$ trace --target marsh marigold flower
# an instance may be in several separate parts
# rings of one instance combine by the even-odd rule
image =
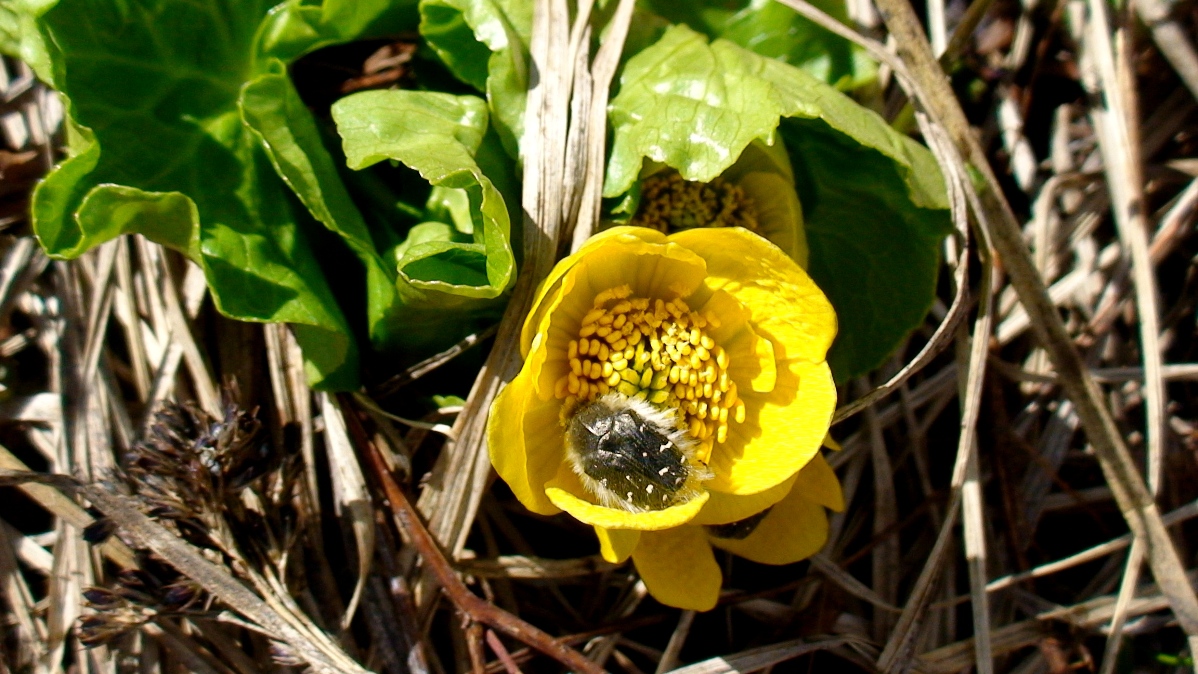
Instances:
[[[645,227],[618,227],[594,236],[576,253],[559,262],[542,286],[521,334],[524,367],[496,399],[489,421],[488,441],[494,467],[526,508],[545,515],[564,511],[595,528],[603,556],[614,563],[631,557],[651,593],[664,604],[706,611],[715,604],[722,578],[712,545],[762,563],[785,564],[816,553],[828,535],[825,508],[842,508],[839,481],[820,453],[837,397],[825,356],[837,329],[833,308],[803,269],[778,247],[744,228],[695,228],[668,235]]]

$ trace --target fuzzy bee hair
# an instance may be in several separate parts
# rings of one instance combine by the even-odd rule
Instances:
[[[596,496],[602,505],[636,513],[663,509],[698,496],[700,483],[712,475],[696,458],[697,442],[680,426],[673,414],[639,398],[612,392],[578,407],[567,423],[566,450],[573,469],[589,492]]]

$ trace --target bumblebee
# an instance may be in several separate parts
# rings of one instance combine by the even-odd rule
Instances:
[[[638,397],[629,397],[616,391],[579,406],[568,422],[566,432],[567,454],[574,470],[586,488],[605,506],[636,513],[663,509],[697,496],[699,483],[711,477],[710,473],[695,457],[696,442],[680,427],[672,414]]]

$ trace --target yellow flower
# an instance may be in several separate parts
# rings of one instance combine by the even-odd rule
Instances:
[[[579,252],[559,262],[541,287],[520,339],[525,366],[497,398],[489,417],[488,440],[493,464],[521,502],[532,511],[548,515],[564,510],[596,530],[604,557],[617,562],[631,556],[651,593],[665,604],[703,610],[714,606],[721,580],[711,545],[766,563],[787,563],[813,554],[827,537],[824,507],[841,508],[839,482],[819,453],[837,397],[825,356],[837,329],[834,310],[803,269],[775,245],[742,228],[691,229],[670,235],[640,227],[617,227],[591,238]]]
[[[647,163],[641,174],[639,206],[629,225],[651,227],[667,234],[696,227],[721,227],[740,226],[761,235],[779,247],[803,267],[807,268],[808,252],[801,207],[795,188],[793,170],[785,147],[778,141],[772,146],[758,140],[748,145],[734,164],[709,183],[684,180],[677,171],[656,163]]]

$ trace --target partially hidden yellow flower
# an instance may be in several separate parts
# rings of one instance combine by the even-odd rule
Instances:
[[[628,224],[655,228],[668,234],[696,227],[714,228],[740,226],[761,235],[779,247],[803,268],[807,268],[808,252],[801,206],[795,188],[793,169],[785,147],[778,141],[771,146],[757,139],[748,145],[735,162],[715,179],[707,183],[684,180],[676,170],[648,161],[641,175],[638,211]]]
[[[824,544],[828,527],[824,508],[843,508],[837,477],[819,453],[835,406],[836,392],[825,356],[837,329],[835,314],[825,296],[796,262],[770,242],[742,228],[696,228],[669,235],[642,227],[617,227],[594,236],[576,253],[559,262],[541,287],[521,334],[524,367],[497,398],[489,416],[488,441],[493,464],[521,502],[533,512],[549,515],[563,510],[596,529],[603,557],[615,563],[631,557],[651,593],[664,604],[700,610],[713,608],[722,582],[712,545],[762,563],[782,564],[808,557]]]

